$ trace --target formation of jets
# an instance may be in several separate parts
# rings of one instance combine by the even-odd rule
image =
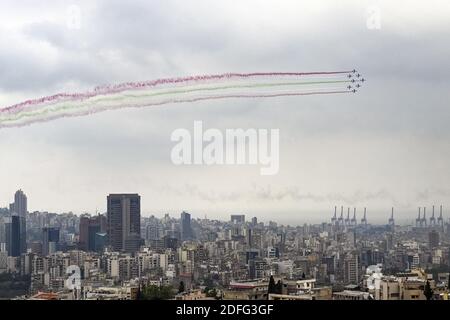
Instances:
[[[355,69],[353,69],[347,76],[350,80],[351,78],[350,82],[354,83],[359,82],[364,82],[365,80],[366,79],[362,78],[361,74],[358,73],[357,74]],[[355,88],[359,88],[362,86],[358,83],[353,87],[352,85],[348,85],[347,88],[348,89],[355,94],[356,90]],[[355,76],[356,78],[356,79],[352,77]]]

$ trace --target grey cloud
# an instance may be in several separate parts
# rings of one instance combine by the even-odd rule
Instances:
[[[187,195],[197,198],[203,201],[214,203],[231,202],[235,202],[252,199],[258,201],[266,201],[270,202],[275,201],[281,203],[286,200],[293,201],[298,201],[299,205],[304,200],[309,200],[316,203],[336,203],[346,205],[364,205],[365,202],[369,202],[375,200],[381,200],[389,202],[396,206],[407,208],[411,204],[398,202],[394,195],[388,191],[384,189],[373,192],[368,192],[359,190],[351,194],[338,193],[316,194],[309,192],[303,192],[297,187],[273,187],[269,184],[267,187],[259,186],[254,186],[252,190],[245,192],[217,192],[213,190],[209,190],[205,187],[200,187],[197,185],[187,184],[180,187],[174,187],[166,185],[161,189],[161,192],[180,196]]]
[[[432,189],[427,189],[417,192],[417,200],[420,201],[432,201],[444,199],[450,197],[450,191],[449,189],[437,188],[430,188]]]
[[[183,75],[237,71],[303,71],[357,67],[369,81],[356,95],[255,100],[226,100],[208,103],[174,105],[138,110],[131,109],[102,113],[91,117],[67,119],[18,129],[0,131],[0,145],[10,151],[2,158],[1,179],[10,181],[0,192],[6,195],[23,184],[39,189],[36,182],[28,182],[26,171],[36,174],[35,181],[44,180],[54,172],[37,171],[38,166],[22,149],[39,153],[39,159],[54,164],[56,173],[71,168],[66,177],[77,181],[74,187],[82,189],[85,169],[91,172],[90,189],[115,187],[110,184],[124,182],[127,177],[115,180],[103,176],[105,172],[112,176],[131,167],[128,178],[140,190],[163,181],[168,185],[160,190],[167,198],[190,197],[186,205],[233,203],[257,207],[260,202],[281,207],[305,203],[327,208],[339,201],[347,204],[386,203],[401,207],[415,206],[415,202],[450,198],[445,188],[446,167],[450,154],[448,143],[450,110],[447,105],[450,95],[448,90],[449,22],[444,19],[435,25],[424,16],[420,24],[408,24],[412,17],[403,17],[396,25],[385,23],[380,30],[367,30],[365,23],[365,8],[371,1],[350,5],[332,4],[330,9],[308,10],[308,3],[280,2],[274,10],[263,11],[271,6],[271,1],[262,1],[259,6],[251,7],[252,3],[234,5],[195,1],[136,1],[129,2],[115,1],[79,2],[83,16],[81,30],[69,32],[61,21],[33,21],[7,34],[0,21],[0,94],[47,95],[62,90],[84,90],[103,84]],[[281,128],[282,156],[290,160],[308,153],[311,158],[326,159],[332,164],[336,157],[348,157],[363,153],[359,168],[340,166],[352,178],[333,190],[308,187],[318,179],[325,186],[330,178],[319,168],[311,168],[313,174],[300,184],[301,175],[296,172],[301,163],[286,163],[282,170],[292,172],[289,178],[259,183],[258,189],[245,186],[227,190],[215,188],[218,183],[209,170],[199,171],[197,177],[210,182],[194,184],[172,167],[169,159],[171,130],[182,127],[190,129],[194,120],[203,120],[207,127],[228,128],[242,127]],[[44,2],[39,10],[33,8],[34,1],[6,2],[8,7],[32,12],[36,18],[40,10],[56,6],[55,1]],[[372,180],[363,188],[357,184],[360,178],[368,175],[367,170],[379,173],[384,183]],[[409,176],[414,173],[423,178],[424,191],[420,191]],[[12,177],[9,165],[19,160],[22,174]],[[74,190],[90,206],[98,200],[80,190]],[[42,208],[51,196],[40,192]],[[142,178],[136,177],[147,170],[156,176]],[[60,5],[62,14],[70,2]],[[311,148],[307,141],[315,141],[318,145]],[[334,147],[331,151],[322,146],[327,143]],[[68,206],[61,200],[55,208]],[[62,153],[72,161],[68,166]],[[234,175],[223,180],[234,182]],[[55,55],[50,59],[46,50]],[[390,11],[383,11],[387,19]],[[0,204],[8,200],[0,197]],[[411,5],[427,5],[417,2]],[[440,175],[445,178],[434,181]]]

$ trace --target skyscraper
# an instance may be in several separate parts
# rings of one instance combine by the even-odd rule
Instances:
[[[5,252],[7,251],[6,246],[7,241],[6,238],[6,223],[8,218],[5,218],[0,216],[0,252]]]
[[[345,257],[344,262],[344,282],[347,284],[358,284],[360,279],[360,265],[359,256],[355,254],[349,254]]]
[[[162,230],[160,224],[157,222],[159,221],[150,221],[152,222],[148,223],[146,230],[146,240],[157,240],[161,238]]]
[[[8,253],[8,256],[17,257],[21,255],[20,248],[20,219],[18,215],[14,214],[9,218],[5,224],[6,244],[6,249]]]
[[[43,230],[42,235],[43,233],[42,244],[42,252],[43,256],[45,256],[53,253],[57,251],[58,251],[59,247],[60,236],[60,232],[59,228],[53,227],[48,227],[41,229]]]
[[[79,249],[86,251],[95,251],[95,233],[102,233],[106,232],[107,218],[103,215],[98,215],[93,217],[88,216],[84,216],[80,217],[79,236]]]
[[[25,253],[27,248],[26,241],[26,227],[27,205],[27,198],[22,190],[18,190],[15,194],[14,199],[14,203],[10,204],[10,213],[18,215],[19,227],[19,253]]]
[[[428,235],[429,239],[429,248],[432,249],[439,246],[439,234],[436,230],[432,230]]]
[[[107,226],[108,242],[112,249],[116,251],[134,252],[138,251],[141,243],[140,230],[140,196],[137,194],[110,194],[107,198]]]
[[[241,214],[232,214],[230,217],[230,221],[235,224],[241,224],[245,223],[245,215]]]
[[[25,216],[27,212],[27,198],[23,191],[21,190],[19,190],[15,192],[13,207],[13,211],[19,215],[20,216]]]
[[[192,216],[188,213],[183,211],[181,214],[181,239],[184,240],[188,240],[192,239],[191,217]]]

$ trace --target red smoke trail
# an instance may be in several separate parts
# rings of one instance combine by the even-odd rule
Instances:
[[[271,77],[282,76],[298,76],[321,75],[328,75],[350,73],[355,72],[352,70],[350,71],[336,71],[314,72],[268,72],[246,73],[229,73],[214,75],[207,75],[160,79],[142,82],[130,82],[114,85],[99,86],[92,91],[83,93],[61,93],[36,99],[29,100],[8,107],[0,108],[0,113],[15,113],[24,109],[25,107],[43,103],[48,103],[57,100],[74,100],[91,98],[100,95],[115,93],[127,90],[135,89],[139,89],[166,84],[176,84],[183,83],[229,79],[237,78],[242,79],[267,76]]]
[[[290,92],[271,94],[259,94],[255,95],[249,94],[250,95],[240,94],[220,95],[187,99],[168,99],[168,100],[156,103],[151,103],[143,105],[126,105],[122,107],[126,108],[137,108],[163,105],[171,103],[187,103],[203,101],[208,100],[215,100],[231,98],[266,98],[288,96],[298,96],[321,95],[333,94],[352,93],[352,91],[344,90],[346,91],[339,90],[334,91],[327,91],[305,92]],[[43,119],[30,119],[30,121],[17,124],[5,125],[4,124],[0,126],[5,128],[10,127],[21,127],[26,126],[32,123],[41,123],[65,117],[72,117],[83,116],[93,114],[104,111],[104,110],[93,109],[85,111],[76,113],[68,113],[56,114]]]

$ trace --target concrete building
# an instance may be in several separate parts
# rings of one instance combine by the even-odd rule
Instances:
[[[245,223],[245,215],[241,214],[232,214],[230,217],[230,219],[231,223],[236,224],[241,224]]]
[[[223,300],[266,300],[268,296],[267,297],[268,285],[269,283],[266,281],[245,281],[241,282],[231,282],[228,289],[223,291]]]
[[[347,284],[358,284],[360,280],[360,267],[359,256],[355,254],[350,254],[345,257],[344,262],[344,282]]]
[[[25,253],[27,249],[26,240],[26,219],[28,211],[27,210],[27,197],[22,190],[18,190],[15,194],[14,199],[14,203],[10,204],[10,214],[18,216],[19,224],[19,254]]]
[[[380,280],[379,289],[375,289],[375,300],[426,300],[424,293],[424,289],[427,281],[429,281],[432,289],[435,289],[435,281],[429,278],[427,274],[422,269],[416,269],[406,273],[400,273],[396,276],[384,277]]]
[[[330,287],[322,287],[318,288],[314,288],[307,292],[299,294],[269,294],[268,300],[331,300],[332,298],[332,288]]]
[[[105,233],[106,229],[107,221],[105,216],[101,215],[99,215],[92,217],[88,216],[84,216],[80,217],[79,230],[79,242],[78,244],[80,249],[86,251],[96,251],[96,245],[95,243],[96,233]]]
[[[181,240],[191,240],[193,237],[192,229],[191,224],[191,215],[188,213],[183,211],[181,214],[181,220]]]
[[[370,298],[370,294],[366,292],[348,290],[344,290],[344,291],[339,292],[335,292],[331,295],[333,296],[333,300],[369,300]]]
[[[42,229],[42,255],[45,256],[53,253],[57,251],[58,251],[60,239],[60,229],[55,227],[47,227]]]
[[[107,198],[107,225],[108,243],[114,251],[133,252],[138,251],[141,243],[140,230],[140,219],[141,215],[140,208],[140,196],[137,194],[110,194]]]
[[[439,246],[440,239],[439,238],[439,233],[435,230],[431,230],[428,235],[429,239],[429,248],[431,249],[435,248]]]
[[[8,253],[8,256],[15,257],[19,257],[21,253],[21,237],[20,239],[21,233],[21,219],[17,214],[13,214],[11,217],[7,218],[7,222],[5,224],[6,245],[6,249]]]

